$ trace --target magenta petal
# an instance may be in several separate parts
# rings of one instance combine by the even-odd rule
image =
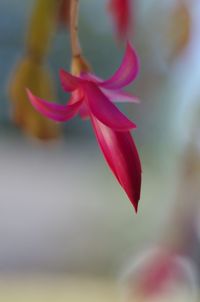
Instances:
[[[139,98],[138,98],[127,92],[121,91],[122,90],[116,91],[118,90],[113,90],[103,89],[102,87],[102,91],[112,102],[117,103],[138,103],[140,102]]]
[[[112,90],[101,88],[102,92],[113,102],[117,103],[120,102],[125,103],[123,102],[134,103],[138,103],[140,102],[138,97],[132,95],[131,93],[120,90]],[[92,82],[97,84],[98,85],[102,82],[101,78],[97,77],[97,76],[90,73],[83,73],[81,76],[82,79],[85,79]]]
[[[124,114],[120,112],[116,106],[111,102],[94,83],[93,83],[88,82],[84,83],[83,89],[85,92],[86,100],[88,104],[89,109],[94,116],[104,124],[113,129],[119,131],[126,131],[136,127],[136,125],[127,118]]]
[[[99,121],[92,115],[91,118],[94,129],[99,145],[108,164],[120,184],[123,188],[127,194],[137,213],[138,202],[140,198],[141,182],[141,165],[138,153],[130,132],[122,132],[114,131],[103,124]]]
[[[80,117],[84,120],[88,119],[89,117],[89,112],[88,108],[84,102],[83,102],[80,108],[79,113]]]
[[[94,82],[94,83],[98,84],[103,82],[103,80],[99,77],[89,72],[83,72],[85,73],[81,73],[80,78],[83,79]]]
[[[63,122],[68,120],[72,118],[77,114],[80,107],[82,103],[82,100],[76,101],[75,103],[66,105],[62,105],[53,103],[51,103],[35,96],[31,93],[31,91],[27,89],[27,93],[30,101],[34,108],[38,111],[43,115],[50,119],[60,122]]]
[[[79,84],[80,84],[80,79],[74,76],[62,69],[60,71],[60,76],[61,84],[63,88],[64,91],[67,92],[71,92],[77,89]]]
[[[139,70],[139,62],[138,57],[135,51],[129,42],[128,44],[127,42],[127,46],[125,54],[121,65],[111,78],[107,80],[100,83],[99,85],[102,87],[109,89],[119,89],[130,84],[137,77]]]

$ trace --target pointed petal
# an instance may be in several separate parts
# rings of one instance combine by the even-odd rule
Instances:
[[[119,111],[117,107],[110,102],[110,101],[94,83],[93,83],[88,82],[84,83],[83,89],[85,92],[86,100],[88,104],[88,106],[92,114],[104,124],[111,128],[115,130],[122,131],[126,131],[136,127],[136,125],[127,118],[124,114]]]
[[[133,81],[134,81],[138,74],[139,70],[139,60],[137,55],[130,43],[127,43],[126,51],[121,65],[111,78],[107,80],[100,83],[100,86],[104,88],[111,89],[120,89],[128,85]]]
[[[138,203],[140,198],[141,182],[141,165],[138,153],[130,132],[122,132],[114,131],[103,124],[99,121],[92,115],[91,118],[96,137],[102,152],[109,166],[128,196],[136,211],[137,211]]]
[[[131,94],[127,92],[121,91],[112,90],[104,89],[102,87],[102,91],[112,102],[117,103],[139,103],[140,101],[138,97],[134,96]]]
[[[60,122],[63,122],[68,120],[72,118],[77,114],[82,102],[82,100],[76,101],[75,103],[66,105],[62,105],[53,103],[51,103],[35,96],[31,93],[31,91],[27,89],[27,93],[30,101],[34,108],[38,111],[43,115],[50,119]]]
[[[67,92],[71,92],[77,89],[79,84],[81,80],[78,78],[69,73],[62,69],[60,71],[60,76],[61,84],[63,88],[64,91]]]
[[[101,88],[102,92],[113,102],[117,103],[119,102],[138,103],[140,102],[138,97],[132,95],[131,93],[120,90],[112,90]],[[97,84],[97,85],[101,83],[102,81],[102,79],[90,73],[83,73],[81,76],[81,78],[92,82]]]

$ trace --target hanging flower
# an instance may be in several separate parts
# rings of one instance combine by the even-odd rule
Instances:
[[[132,21],[131,4],[131,0],[110,0],[110,4],[109,7],[115,21],[118,34],[120,38],[124,38],[127,37],[128,33],[130,32]]]
[[[71,92],[71,100],[65,105],[53,104],[35,96],[27,89],[29,98],[33,106],[40,112],[47,117],[56,121],[61,122],[67,121],[75,116],[79,113],[82,119],[90,119],[98,142],[101,150],[110,168],[120,184],[124,189],[137,212],[138,203],[140,198],[141,178],[141,166],[140,161],[136,147],[129,131],[137,126],[125,116],[112,102],[137,102],[137,99],[121,89],[131,83],[136,77],[138,73],[138,59],[136,54],[131,45],[128,44],[124,58],[120,67],[110,79],[104,81],[89,73],[85,72],[80,74],[80,76],[75,76],[63,70],[60,71],[60,76],[63,89],[67,92]]]

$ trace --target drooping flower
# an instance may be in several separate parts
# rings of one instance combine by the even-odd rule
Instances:
[[[110,168],[120,184],[124,189],[137,212],[137,208],[140,197],[141,181],[141,166],[139,156],[134,142],[129,131],[137,126],[125,116],[112,102],[138,102],[136,98],[121,89],[131,83],[137,76],[139,67],[137,55],[131,45],[128,43],[125,55],[121,65],[111,78],[105,81],[102,80],[88,72],[81,73],[80,76],[75,76],[63,70],[60,71],[61,84],[65,92],[71,93],[71,97],[67,105],[53,104],[33,95],[29,90],[27,90],[29,98],[33,106],[40,112],[47,117],[56,121],[61,122],[67,121],[75,116],[79,113],[82,119],[90,118],[95,134],[101,150]]]
[[[109,7],[114,19],[119,37],[123,39],[124,38],[126,38],[129,33],[131,29],[132,21],[132,9],[131,0],[110,0],[110,2]]]

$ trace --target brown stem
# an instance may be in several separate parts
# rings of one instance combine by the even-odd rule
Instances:
[[[71,42],[72,56],[75,57],[80,56],[81,54],[81,49],[78,34],[78,27],[79,9],[79,0],[71,0],[70,9],[70,28]]]

